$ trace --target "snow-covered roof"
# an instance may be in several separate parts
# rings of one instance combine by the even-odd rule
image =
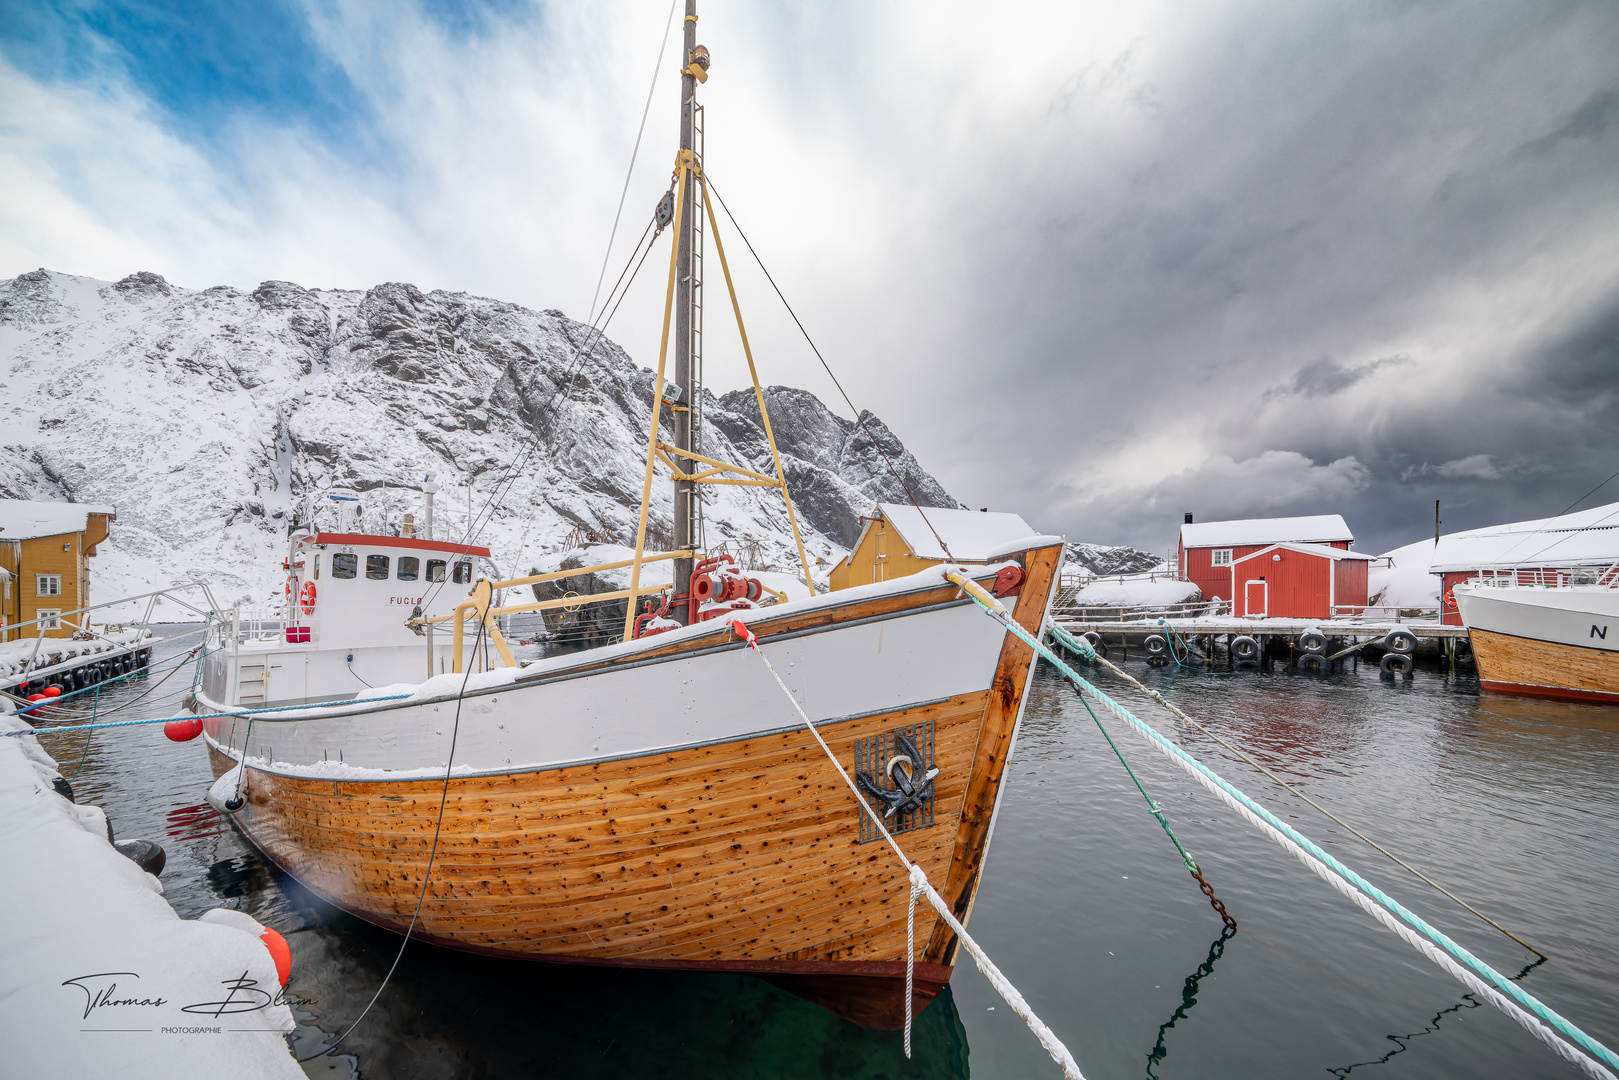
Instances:
[[[90,513],[114,516],[115,508],[109,505],[17,500],[0,500],[0,540],[19,540],[86,531]]]
[[[1017,514],[1011,513],[927,508],[924,514],[912,505],[880,503],[879,510],[918,558],[943,560],[951,557],[960,561],[985,561],[1012,542],[1031,536],[1036,531]],[[950,549],[949,556],[940,546],[935,530]]]
[[[1233,565],[1256,558],[1280,549],[1284,549],[1310,555],[1327,558],[1336,561],[1345,559],[1371,561],[1374,557],[1367,554],[1335,548],[1327,544],[1282,542],[1270,545],[1260,550],[1234,560]]]
[[[1341,514],[1297,517],[1249,519],[1185,524],[1181,526],[1181,541],[1185,548],[1223,547],[1284,542],[1315,543],[1328,543],[1353,540],[1353,536]]]
[[[1438,573],[1521,567],[1561,567],[1611,564],[1619,560],[1619,502],[1551,518],[1503,524],[1441,536],[1434,552],[1429,571]]]

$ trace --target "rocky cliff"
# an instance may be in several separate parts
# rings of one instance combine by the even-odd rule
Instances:
[[[40,270],[0,282],[0,358],[10,414],[0,438],[0,496],[113,503],[119,516],[93,572],[98,599],[200,578],[217,583],[219,603],[261,604],[279,593],[286,529],[314,498],[341,487],[361,494],[367,528],[395,532],[407,512],[420,515],[422,474],[439,474],[438,537],[457,540],[490,507],[478,533],[503,571],[520,572],[562,549],[577,527],[624,542],[633,540],[652,397],[651,375],[608,339],[587,343],[588,328],[553,310],[535,311],[501,301],[390,282],[364,291],[311,289],[271,280],[246,293],[223,285],[193,291],[143,271],[114,283]],[[924,505],[958,506],[875,415],[845,421],[808,392],[772,385],[766,399],[812,559],[839,559],[876,501],[905,499],[878,446]],[[755,542],[767,562],[796,563],[783,504],[775,491],[727,486],[705,492],[706,541]],[[752,391],[705,397],[705,451],[711,456],[770,471],[769,454]],[[667,471],[658,466],[653,523],[666,529],[672,513]]]

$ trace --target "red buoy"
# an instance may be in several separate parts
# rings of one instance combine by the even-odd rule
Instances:
[[[54,684],[46,687],[43,691],[44,697],[56,697],[62,695],[62,690],[60,686]]]
[[[176,742],[184,742],[192,740],[203,732],[203,721],[199,718],[171,720],[164,724],[164,732],[167,738]]]
[[[30,695],[27,700],[31,702],[36,702],[45,700],[45,695],[41,693],[35,693],[37,694]]]
[[[291,965],[290,947],[283,936],[272,928],[266,927],[260,937],[273,959],[281,987],[285,987],[290,979]]]

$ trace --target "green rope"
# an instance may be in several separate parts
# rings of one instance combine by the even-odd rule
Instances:
[[[1097,716],[1082,692],[1076,687],[1079,698],[1147,803],[1148,807],[1180,854],[1188,870],[1195,875],[1199,872],[1199,867],[1175,835],[1160,807],[1150,796],[1105,727]]]
[[[974,595],[980,607],[1057,668],[1071,683],[1089,690],[1101,702],[1176,759],[1186,763],[1304,851],[1441,948],[1519,1006],[1608,1066],[1619,1067],[1619,1056],[1527,992],[1294,829],[1196,759],[1073,671],[1049,648],[1003,612],[998,613]],[[1060,642],[1086,658],[1095,659],[1095,652],[1053,623],[1046,624]]]

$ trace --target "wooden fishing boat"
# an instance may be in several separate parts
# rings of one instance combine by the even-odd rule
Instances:
[[[1479,666],[1481,686],[1488,690],[1546,697],[1619,703],[1619,589],[1605,585],[1536,586],[1499,584],[1483,579],[1455,586],[1452,591]]]
[[[776,469],[774,476],[706,458],[694,447],[692,414],[677,403],[700,400],[693,355],[694,218],[707,210],[708,238],[726,263],[692,139],[695,91],[709,67],[687,0],[682,133],[674,191],[659,213],[675,230],[656,387],[663,387],[674,311],[675,392],[654,396],[634,559],[513,580],[472,579],[482,549],[432,540],[430,505],[426,538],[367,534],[352,516],[335,530],[302,532],[289,546],[286,619],[258,636],[234,622],[215,628],[196,696],[216,777],[211,796],[268,858],[320,896],[370,922],[456,949],[562,963],[748,972],[770,979],[863,1025],[895,1028],[904,1016],[908,879],[875,828],[880,818],[965,923],[974,903],[1035,657],[943,576],[952,567],[766,606],[763,583],[695,549],[691,493],[704,482],[780,488],[796,541],[799,533],[756,372],[753,382]],[[517,665],[499,629],[501,615],[585,602],[626,602],[624,641],[594,650]],[[1026,630],[1039,634],[1056,588],[1063,541],[1032,535],[962,571],[996,593]],[[950,978],[958,942],[924,904],[918,909],[914,1003],[922,1008]],[[505,590],[613,568],[630,570],[630,588],[586,597],[501,603]],[[674,552],[648,553],[645,547],[655,461],[671,470],[675,485]],[[744,625],[865,795],[858,802],[736,623]],[[644,585],[643,566],[669,561],[669,584]],[[732,295],[749,371],[754,360]],[[379,689],[355,694],[361,674]],[[799,541],[805,583],[814,581]]]

